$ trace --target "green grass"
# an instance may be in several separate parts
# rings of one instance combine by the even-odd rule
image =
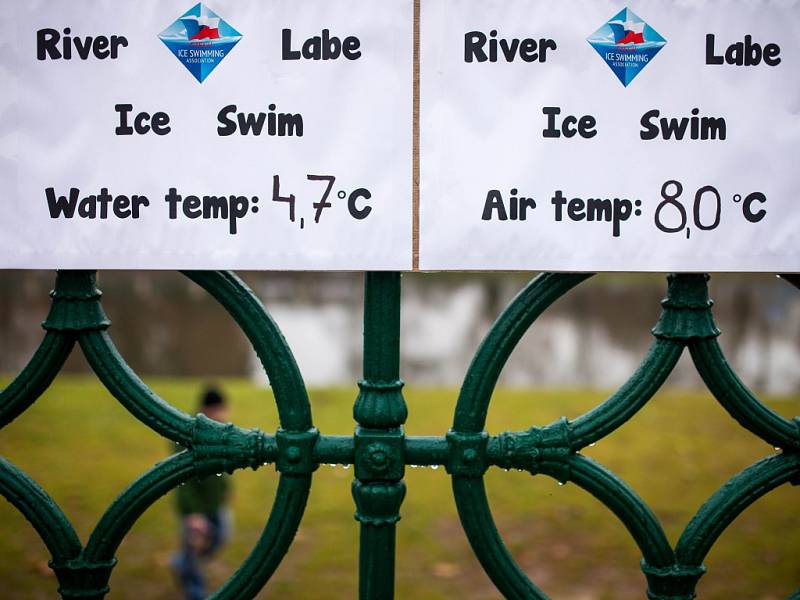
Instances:
[[[84,541],[101,514],[121,489],[167,453],[167,443],[136,421],[91,377],[62,376],[31,409],[0,433],[0,453],[26,471],[56,499]],[[496,523],[515,558],[539,586],[555,599],[643,599],[645,583],[638,566],[640,553],[626,531],[607,509],[574,485],[559,486],[548,478],[493,469],[486,478]],[[673,544],[701,503],[732,475],[774,450],[741,428],[706,394],[668,391],[659,395],[627,425],[585,451],[630,483],[657,514]],[[447,475],[443,469],[407,469],[407,494],[398,531],[397,586],[399,598],[476,600],[500,597],[473,556],[459,524]],[[800,585],[800,526],[798,489],[784,486],[756,503],[725,532],[707,559],[708,573],[700,582],[700,599],[783,599]],[[324,466],[315,474],[310,500],[296,541],[261,597],[351,599],[356,597],[358,536],[350,490],[352,471]],[[165,599],[178,597],[167,564],[177,542],[176,521],[169,496],[152,506],[129,533],[118,554],[119,562],[111,579],[111,598]],[[34,531],[8,503],[0,501],[0,597],[11,599],[54,598],[56,583],[46,565],[49,556]],[[495,394],[487,428],[493,433],[549,423],[560,416],[575,417],[605,399],[602,392],[575,390],[504,390]],[[235,537],[209,568],[217,586],[237,567],[257,539],[274,496],[277,477],[272,466],[256,471],[238,472],[234,477]],[[409,435],[442,435],[451,423],[456,390],[406,390]],[[278,422],[270,393],[241,380],[222,382],[233,401],[231,419],[239,425],[274,431]],[[352,430],[351,406],[356,389],[315,390],[311,394],[315,423],[323,433],[342,434]],[[201,387],[199,380],[147,380],[161,396],[188,411]],[[800,414],[800,397],[772,403],[785,416]]]

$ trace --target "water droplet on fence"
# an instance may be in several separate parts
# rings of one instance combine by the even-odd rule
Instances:
[[[350,468],[350,464],[346,464],[342,465],[345,470],[349,469]]]
[[[437,470],[439,467],[439,465],[437,464],[433,464],[435,465],[431,465],[431,467],[433,470]]]
[[[336,468],[337,466],[337,464],[335,463],[329,463],[328,466],[332,468]]]
[[[408,465],[411,466],[409,467],[414,469],[418,468],[418,465],[414,464]]]

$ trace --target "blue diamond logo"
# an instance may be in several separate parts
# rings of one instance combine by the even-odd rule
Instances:
[[[624,86],[628,86],[644,68],[648,66],[654,57],[668,43],[658,32],[632,11],[626,8],[621,11],[586,39],[611,69]]]
[[[157,36],[198,81],[202,83],[221,62],[241,39],[242,35],[215,13],[199,2]]]

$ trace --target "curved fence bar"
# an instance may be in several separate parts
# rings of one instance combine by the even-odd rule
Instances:
[[[294,539],[305,509],[311,484],[311,474],[285,474],[281,477],[276,493],[276,497],[267,523],[256,545],[240,567],[234,574],[210,599],[217,600],[237,600],[245,598],[253,598],[267,582],[279,565]]]
[[[573,449],[578,450],[593,443],[609,434],[633,417],[652,397],[661,387],[674,368],[683,351],[684,345],[679,341],[673,340],[657,339],[640,366],[630,379],[614,394],[605,402],[591,411],[571,421],[571,439]]]
[[[0,494],[21,512],[36,530],[56,562],[66,562],[79,556],[82,547],[77,535],[69,521],[55,502],[38,484],[6,459],[0,457]]]
[[[275,396],[282,427],[289,430],[303,431],[312,428],[311,410],[305,386],[295,360],[281,332],[254,294],[240,279],[230,272],[218,271],[201,272],[197,271],[185,271],[185,275],[212,295],[225,309],[242,329],[254,348],[266,372]]]
[[[677,545],[676,554],[680,563],[687,565],[699,565],[723,531],[747,508],[760,498],[775,488],[787,482],[800,483],[800,455],[793,453],[784,453],[763,459],[733,477],[724,485],[701,507],[696,515],[687,526]]]
[[[157,500],[168,492],[196,475],[193,455],[188,451],[182,451],[159,463],[140,477],[119,495],[103,515],[90,536],[84,554],[89,560],[100,561],[112,559],[122,540],[139,517]]]
[[[656,517],[643,501],[626,485],[612,473],[597,463],[578,454],[564,454],[561,462],[543,462],[537,465],[537,472],[549,475],[564,483],[571,481],[586,490],[611,510],[627,528],[641,550],[647,565],[659,569],[670,568],[675,561],[672,549]],[[453,488],[459,515],[473,549],[487,573],[501,592],[508,598],[542,598],[546,597],[528,578],[516,563],[497,532],[485,492],[485,486],[482,478],[466,477],[455,475],[453,479]]]
[[[674,554],[663,530],[654,514],[640,497],[613,473],[589,458],[579,455],[574,455],[569,458],[570,481],[584,489],[612,511],[626,527],[642,552],[648,565],[660,568],[671,566],[674,562]],[[552,475],[558,475],[558,471]]]
[[[513,600],[544,600],[548,598],[540,589],[536,587],[519,567],[504,544],[491,515],[483,479],[455,475],[452,479],[453,491],[460,519],[469,541],[484,570],[504,597]]]
[[[187,447],[191,442],[194,425],[192,417],[173,407],[164,401],[143,382],[139,378],[118,352],[109,335],[104,331],[83,333],[78,340],[89,364],[100,380],[113,396],[137,419],[161,435]]]
[[[122,493],[103,516],[90,537],[83,555],[87,562],[101,564],[114,562],[114,554],[127,533],[140,516],[157,500],[172,489],[194,477],[202,477],[214,474],[227,456],[221,456],[219,461],[198,458],[195,451],[185,450],[160,463],[141,477]],[[215,597],[235,599],[252,597],[260,590],[277,567],[292,541],[304,511],[311,483],[311,474],[282,474],[279,483],[272,511],[259,542],[237,572]],[[226,464],[229,471],[253,465],[250,457],[242,455],[238,465]]]
[[[689,345],[691,354],[698,371],[709,389],[730,415],[744,427],[774,446],[787,449],[800,450],[800,423],[784,418],[760,402],[739,379],[728,364],[716,340],[700,340]]]
[[[589,278],[592,274],[542,274],[532,281],[511,303],[498,318],[482,343],[467,372],[459,396],[452,430],[464,432],[480,432],[484,427],[490,399],[498,378],[509,357],[521,338],[538,316],[554,302],[575,286]]]
[[[75,340],[73,334],[52,331],[48,331],[29,362],[12,382],[0,392],[0,429],[8,424],[30,407],[48,387],[63,366],[74,346]]]
[[[355,465],[352,493],[360,529],[359,600],[391,600],[394,596],[396,529],[406,491],[405,465],[443,465],[450,476],[460,520],[481,566],[504,596],[516,600],[539,600],[548,598],[517,565],[497,530],[486,495],[484,475],[491,466],[523,470],[579,485],[616,515],[641,549],[648,600],[693,600],[697,582],[706,570],[701,561],[727,526],[752,503],[783,483],[800,484],[800,418],[786,419],[763,404],[740,382],[720,351],[705,274],[670,275],[661,315],[652,332],[656,339],[634,375],[603,403],[572,421],[562,418],[547,425],[490,436],[484,429],[489,406],[500,372],[522,336],[544,310],[590,274],[544,274],[531,281],[498,318],[472,360],[459,394],[451,430],[443,436],[407,437],[403,428],[408,414],[400,371],[400,274],[371,272],[365,275],[363,376],[352,412],[357,424],[353,435],[321,435],[313,425],[309,396],[289,346],[259,300],[234,274],[226,272],[186,272],[186,276],[209,292],[245,333],[262,362],[274,391],[281,427],[272,435],[215,421],[201,413],[192,418],[158,397],[128,366],[105,331],[111,324],[103,311],[93,271],[59,271],[49,313],[43,325],[47,333],[28,364],[0,394],[0,429],[32,405],[50,384],[78,340],[94,372],[110,392],[140,422],[186,449],[151,468],[123,491],[102,516],[84,549],[64,514],[42,488],[0,456],[0,492],[34,525],[50,552],[62,599],[101,600],[106,596],[118,546],[142,514],[161,496],[192,478],[272,463],[280,475],[276,496],[260,538],[240,567],[212,597],[216,600],[246,600],[255,596],[274,573],[295,537],[306,506],[314,472],[321,463]],[[623,480],[577,451],[610,434],[633,417],[664,384],[686,346],[710,391],[736,420],[755,435],[784,451],[761,461],[732,478],[705,503],[689,523],[674,552],[653,512]],[[790,284],[800,288],[800,275],[783,275]],[[799,590],[789,600],[800,600]]]

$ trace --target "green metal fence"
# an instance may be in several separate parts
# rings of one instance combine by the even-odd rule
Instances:
[[[442,437],[406,437],[402,428],[407,416],[400,376],[400,274],[371,272],[365,275],[363,378],[353,411],[358,426],[352,435],[323,435],[314,427],[309,399],[297,365],[281,333],[255,296],[235,275],[225,272],[186,272],[186,276],[210,293],[236,321],[252,343],[272,384],[281,428],[273,435],[182,413],[154,394],[124,362],[107,331],[110,324],[103,311],[93,271],[59,271],[42,342],[28,365],[0,394],[0,429],[24,412],[51,383],[77,342],[95,373],[117,400],[143,424],[187,449],[154,466],[131,485],[108,507],[83,547],[67,517],[39,485],[0,456],[0,493],[30,521],[49,549],[63,599],[99,599],[105,597],[118,546],[142,513],[161,496],[191,478],[272,464],[280,474],[276,497],[260,539],[236,572],[212,597],[236,600],[252,597],[264,586],[288,550],[302,518],[315,470],[322,464],[354,464],[352,491],[360,528],[359,594],[361,599],[388,600],[394,596],[395,532],[405,491],[405,465],[444,465],[450,476],[458,512],[475,554],[500,592],[511,599],[547,598],[515,563],[495,527],[482,478],[489,468],[519,469],[573,483],[585,489],[619,518],[639,547],[650,600],[689,600],[705,570],[702,561],[722,532],[749,505],[783,483],[800,484],[800,418],[785,419],[761,403],[735,375],[719,347],[705,275],[671,275],[662,314],[652,331],[655,341],[639,368],[617,392],[590,412],[570,421],[564,418],[549,425],[491,436],[484,430],[486,415],[500,372],[518,342],[540,314],[565,293],[591,276],[582,274],[543,274],[532,281],[497,319],[474,358],[465,377],[450,430]],[[700,508],[672,549],[657,518],[637,494],[611,472],[579,451],[613,432],[645,405],[664,382],[687,347],[707,387],[738,423],[779,450],[733,477]],[[788,275],[783,278],[800,289],[800,276]],[[800,600],[800,589],[789,598]]]

